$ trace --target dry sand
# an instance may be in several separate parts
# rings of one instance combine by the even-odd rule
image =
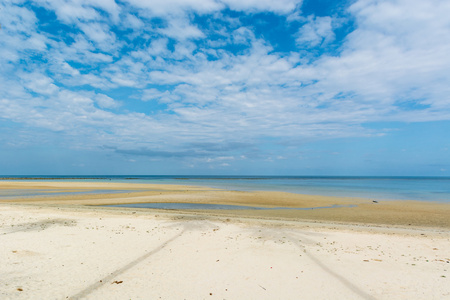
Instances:
[[[361,299],[450,299],[450,242],[448,205],[413,202],[383,202],[375,204],[368,200],[309,196],[284,193],[257,193],[229,192],[198,187],[133,185],[54,182],[0,182],[0,189],[50,189],[71,191],[97,189],[122,189],[130,193],[44,197],[0,200],[0,299]],[[358,204],[357,208],[321,209],[310,211],[205,211],[173,212],[150,210],[122,209],[87,206],[95,204],[150,202],[151,201],[212,203],[263,206],[309,207],[327,204]]]

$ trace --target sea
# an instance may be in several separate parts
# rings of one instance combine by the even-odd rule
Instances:
[[[335,176],[195,176],[167,175],[163,176],[153,175],[146,176],[122,175],[112,176],[0,176],[0,180],[38,180],[108,182],[117,182],[163,184],[171,184],[201,186],[230,190],[243,191],[279,191],[302,194],[345,197],[355,197],[376,200],[414,200],[450,203],[450,177],[377,177]],[[2,195],[0,190],[0,198],[6,196],[10,198],[16,193],[10,190],[8,195]]]

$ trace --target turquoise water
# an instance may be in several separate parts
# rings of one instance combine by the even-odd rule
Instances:
[[[304,194],[329,196],[358,197],[376,200],[416,200],[446,202],[450,203],[450,177],[321,177],[299,176],[35,176],[26,178],[26,180],[55,180],[116,182],[195,185],[231,190],[248,191],[281,191]],[[11,176],[4,176],[4,178],[14,178]],[[14,180],[22,177],[15,176]]]

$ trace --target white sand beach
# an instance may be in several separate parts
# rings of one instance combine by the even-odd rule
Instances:
[[[131,211],[123,212],[99,209],[6,205],[0,205],[0,265],[0,298],[5,299],[443,299],[450,298],[449,246],[450,234],[447,230],[374,227],[359,225],[320,224],[292,221],[266,221],[232,218],[210,218],[186,214],[166,213],[151,214]]]
[[[86,206],[97,201],[134,202],[138,199],[148,201],[154,197],[159,201],[165,197],[171,201],[175,199],[197,199],[203,189],[182,187],[166,186],[164,191],[118,195],[101,195],[15,199],[0,202],[0,299],[7,299],[440,299],[450,299],[450,233],[446,224],[435,209],[446,215],[445,206],[417,206],[407,215],[401,215],[395,205],[373,210],[363,209],[353,211],[349,209],[335,210],[341,221],[332,219],[333,211],[314,214],[299,211],[292,215],[287,214],[257,215],[242,212],[174,211]],[[436,215],[436,222],[420,223],[410,225],[403,222],[414,222],[420,207],[426,216]],[[350,218],[346,223],[341,219],[356,212],[362,218],[370,213],[380,217],[369,219],[377,223],[363,222]],[[57,189],[85,189],[78,184],[52,183]],[[262,194],[252,193],[229,198],[232,204],[245,196],[242,203]],[[203,197],[206,202],[220,201],[220,190]],[[398,214],[399,225],[390,216],[383,225],[382,217]],[[13,187],[4,182],[1,187],[9,189]],[[289,196],[284,204],[289,205]]]

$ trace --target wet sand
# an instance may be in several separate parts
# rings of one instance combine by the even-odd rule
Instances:
[[[450,257],[447,251],[450,247],[449,214],[448,205],[416,202],[383,201],[376,203],[362,199],[324,197],[266,192],[234,192],[187,186],[51,182],[0,182],[0,189],[50,189],[72,191],[104,190],[121,189],[129,192],[117,194],[85,194],[0,200],[0,298],[5,299],[445,299],[450,298]],[[238,211],[174,211],[101,207],[94,205],[120,203],[163,202],[211,203],[273,207],[306,207],[339,204],[358,204],[356,208],[338,208],[301,211],[290,210]]]

